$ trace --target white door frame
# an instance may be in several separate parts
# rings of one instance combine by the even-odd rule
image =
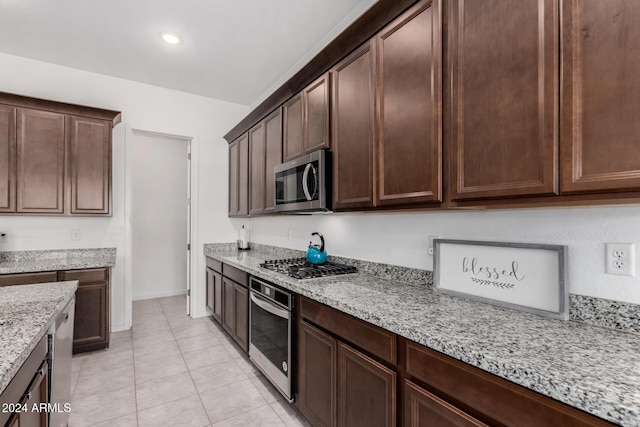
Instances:
[[[187,280],[187,289],[191,290],[191,296],[188,300],[187,314],[192,315],[198,311],[193,309],[197,307],[202,297],[194,285],[198,275],[193,273],[198,272],[198,257],[194,255],[194,251],[198,246],[198,178],[198,137],[189,132],[170,130],[151,130],[136,128],[131,128],[126,131],[125,146],[125,231],[124,253],[125,267],[124,300],[124,311],[125,328],[129,329],[132,324],[132,298],[133,290],[132,247],[132,202],[133,198],[132,177],[132,147],[134,134],[138,134],[181,139],[189,141],[191,159],[196,161],[189,162],[190,204],[188,223],[189,227],[189,241],[191,245],[191,250],[188,257]]]

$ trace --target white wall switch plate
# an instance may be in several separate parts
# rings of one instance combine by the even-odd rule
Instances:
[[[81,234],[80,230],[71,230],[71,240],[74,241],[79,241],[81,238]]]
[[[606,266],[605,270],[607,274],[629,276],[635,276],[635,252],[633,243],[605,243],[606,251],[605,258]]]

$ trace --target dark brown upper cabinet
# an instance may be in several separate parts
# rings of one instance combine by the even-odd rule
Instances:
[[[326,73],[288,101],[283,106],[283,158],[287,161],[316,150],[330,147],[329,112],[329,98],[330,84],[329,73]]]
[[[372,39],[333,68],[332,118],[334,162],[334,209],[343,210],[440,202],[442,198],[441,59],[441,13],[440,2],[422,1],[393,21]]]
[[[450,109],[450,188],[452,200],[457,200],[557,194],[558,180],[558,115],[559,71],[558,7],[557,0],[452,0],[449,12],[449,70],[447,81],[451,88]]]
[[[604,2],[587,2],[575,0],[562,0],[562,61],[561,172],[560,189],[563,194],[577,193],[640,190],[640,158],[637,154],[640,131],[640,57],[637,53],[640,43],[640,16],[637,12],[637,2],[630,0],[612,0]]]
[[[332,146],[334,162],[333,167],[333,209],[344,210],[373,207],[375,198],[374,175],[374,145],[377,127],[375,109],[375,43],[371,40],[359,48],[335,66],[331,72],[333,77],[332,92]]]
[[[67,125],[69,173],[70,214],[106,214],[110,213],[111,191],[111,154],[112,150],[111,131],[111,125],[108,121],[69,115],[67,119]]]
[[[441,60],[442,56],[441,37],[441,13],[440,0],[420,2],[389,25],[376,36],[378,95],[378,206],[434,202],[442,201],[442,136],[441,115],[442,105]]]
[[[249,171],[250,179],[250,215],[264,214],[275,212],[275,190],[274,167],[282,162],[282,117],[281,110],[277,109],[249,131],[249,159],[250,167]]]
[[[11,106],[4,105],[0,105],[0,212],[15,212],[15,190],[16,158],[16,108]]]
[[[17,111],[17,213],[51,213],[56,214],[64,212],[65,142],[65,115],[48,111],[20,108]]]
[[[248,216],[249,212],[249,139],[247,132],[229,145],[229,217],[239,217]]]
[[[248,136],[249,138],[249,178],[250,188],[249,207],[250,205],[249,214],[258,214],[263,212],[265,199],[264,195],[265,173],[265,130],[264,123],[260,122],[249,130]]]
[[[0,213],[6,215],[87,215],[111,216],[112,191],[112,127],[120,121],[119,112],[37,99],[0,92]]]
[[[263,213],[271,213],[275,212],[275,186],[274,167],[282,163],[282,114],[280,109],[278,109],[264,119],[265,127],[265,169],[264,192],[265,200]]]

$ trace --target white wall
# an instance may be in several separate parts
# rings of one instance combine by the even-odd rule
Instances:
[[[438,235],[443,238],[534,243],[560,244],[568,246],[568,275],[569,291],[573,293],[640,304],[640,269],[634,277],[607,275],[604,269],[605,242],[623,242],[640,244],[640,207],[636,206],[510,210],[465,211],[409,213],[374,213],[268,217],[234,221],[236,232],[242,223],[250,226],[250,241],[303,250],[307,247],[313,231],[320,231],[325,237],[327,251],[332,254],[423,269],[432,270],[432,257],[427,255],[428,235]],[[640,247],[636,247],[636,266],[640,266]],[[293,240],[288,240],[288,229],[293,229]]]
[[[131,129],[135,129],[193,137],[192,166],[196,174],[193,184],[195,207],[195,224],[200,232],[193,238],[194,269],[193,298],[201,303],[194,311],[195,316],[204,314],[204,293],[205,273],[202,243],[234,241],[236,235],[227,216],[228,147],[222,136],[250,111],[248,107],[180,92],[0,53],[0,91],[59,101],[122,111],[122,123],[114,129],[113,174],[113,217],[103,218],[0,217],[0,229],[10,232],[7,241],[0,244],[0,250],[19,250],[96,247],[116,247],[118,251],[117,264],[112,273],[112,329],[117,330],[129,327],[131,319],[130,307],[125,303],[127,291],[130,299],[131,290],[125,288],[125,277],[130,276],[129,253],[126,244],[126,234],[130,226],[130,218],[126,216],[125,177],[127,158],[130,153]],[[71,229],[81,229],[82,237],[80,241],[70,241]]]

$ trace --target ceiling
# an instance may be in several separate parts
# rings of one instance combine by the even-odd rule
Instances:
[[[252,104],[287,73],[292,73],[291,68],[328,34],[344,23],[345,17],[364,10],[373,0],[203,0],[0,0],[0,52],[155,85],[246,105]],[[177,45],[166,44],[160,37],[161,32],[170,32],[180,36],[183,41]]]

